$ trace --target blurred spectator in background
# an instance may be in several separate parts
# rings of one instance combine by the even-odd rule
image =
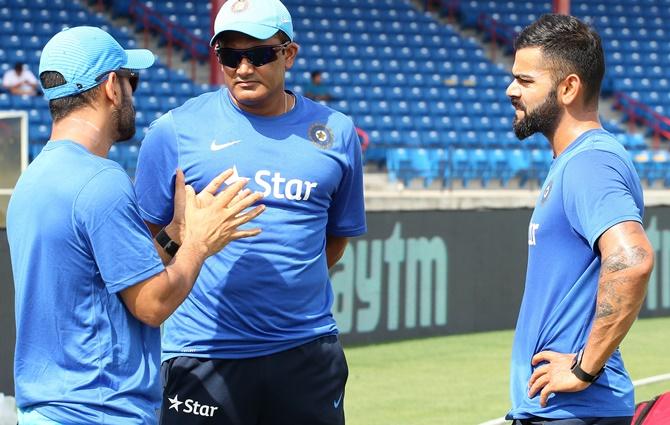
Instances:
[[[316,70],[311,72],[311,79],[310,84],[306,86],[305,91],[305,96],[313,100],[318,101],[329,101],[334,99],[329,93],[328,88],[322,84],[322,71]]]
[[[14,95],[29,95],[34,96],[39,93],[38,82],[34,74],[29,70],[25,64],[21,62],[17,62],[12,69],[7,70],[4,74],[2,84],[4,88]]]

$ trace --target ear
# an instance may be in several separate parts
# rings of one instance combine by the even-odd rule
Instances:
[[[115,72],[111,72],[108,76],[104,84],[104,92],[107,99],[115,106],[119,106],[122,102],[121,81],[117,76]]]
[[[299,44],[292,42],[285,50],[285,70],[292,68],[300,48]]]
[[[581,98],[583,89],[583,85],[580,78],[577,74],[570,74],[557,86],[557,97],[560,103],[566,106],[573,105],[578,98]]]

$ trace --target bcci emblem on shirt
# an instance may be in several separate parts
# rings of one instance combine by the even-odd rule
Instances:
[[[310,127],[308,132],[310,140],[318,147],[322,149],[327,149],[332,146],[334,137],[331,129],[326,126],[322,124],[315,124]]]

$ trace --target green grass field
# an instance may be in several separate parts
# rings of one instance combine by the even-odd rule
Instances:
[[[503,416],[508,408],[508,369],[513,331],[483,333],[433,338],[361,347],[345,348],[350,370],[345,407],[348,425],[472,425]],[[627,369],[634,380],[660,374],[670,373],[670,318],[638,320],[621,346]],[[666,381],[636,389],[636,401],[642,401],[670,388],[670,381]]]

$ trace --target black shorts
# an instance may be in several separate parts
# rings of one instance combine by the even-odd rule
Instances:
[[[534,419],[513,420],[512,425],[630,425],[633,417],[610,417],[608,418],[582,418],[560,419],[532,418]]]
[[[344,390],[348,375],[348,369],[343,350],[336,335],[321,338],[290,350],[261,357],[245,359],[207,359],[188,357],[177,357],[162,363],[163,395],[160,418],[160,425],[206,424],[227,425],[344,425]]]

